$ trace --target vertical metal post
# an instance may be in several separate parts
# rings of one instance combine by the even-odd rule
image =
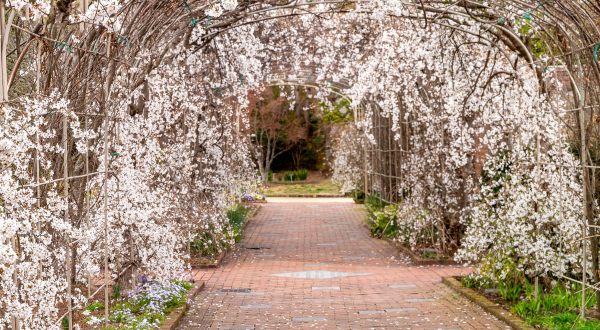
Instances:
[[[63,116],[63,147],[64,151],[63,156],[63,189],[66,206],[64,216],[65,223],[69,223],[69,198],[68,165],[68,116],[66,112]],[[67,257],[66,261],[67,287],[68,321],[68,326],[69,330],[73,328],[72,306],[73,302],[72,297],[72,267],[72,249],[70,237],[67,237]]]
[[[538,133],[536,136],[536,165],[538,173],[538,176],[534,180],[538,181],[538,187],[539,185],[539,181],[540,169],[540,153],[541,149],[540,144],[540,137]],[[534,298],[537,302],[538,298],[539,286],[539,276],[536,275],[536,276],[534,280]],[[536,223],[536,234],[539,235],[539,227]],[[539,210],[537,206],[537,201],[536,203],[536,212],[540,211]]]
[[[586,172],[587,156],[585,132],[585,116],[583,104],[584,103],[580,102],[579,120],[580,128],[580,138],[581,148],[580,152],[582,171],[583,185],[582,189],[583,205],[583,211],[584,219],[582,225],[582,237],[584,238],[582,241],[582,258],[583,256],[582,265],[583,268],[582,273],[582,293],[581,302],[580,317],[584,320],[586,313],[586,293],[587,271],[587,238],[586,240],[587,232],[587,177]]]
[[[110,88],[108,81],[105,85],[104,124],[104,153],[103,157],[104,163],[104,194],[103,198],[104,208],[104,266],[105,302],[105,325],[108,326],[109,310],[109,294],[110,280],[108,256],[109,252],[108,235],[109,231],[108,218],[108,170],[109,164],[108,160],[109,124],[109,117],[108,104]],[[110,61],[111,36],[107,35],[107,57]]]
[[[40,160],[39,149],[41,144],[40,139],[39,133],[40,127],[37,127],[36,134],[36,151],[35,164],[36,186],[36,192],[37,202],[36,204],[39,209],[41,206],[41,197],[40,174]],[[42,47],[41,43],[37,45],[36,52],[36,60],[37,58],[36,67],[36,76],[35,89],[38,96],[40,92],[41,80],[41,53]],[[41,230],[41,226],[37,229]]]
[[[8,100],[7,89],[7,74],[8,76],[7,65],[6,50],[4,46],[5,42],[5,38],[8,37],[6,20],[5,19],[6,15],[5,6],[5,0],[0,0],[0,86],[0,102]]]
[[[394,180],[395,174],[393,164],[393,157],[395,154],[393,150],[392,137],[392,118],[390,113],[390,117],[386,121],[387,125],[386,126],[386,130],[388,137],[388,153],[387,151],[388,166],[389,174],[388,172],[389,188],[389,202],[396,202],[396,194],[394,184]]]
[[[89,171],[89,149],[90,147],[89,140],[86,136],[86,144],[85,163],[86,187],[84,187],[84,191],[85,195],[84,197],[85,211],[85,220],[88,221],[89,219],[89,197],[87,191],[87,187]],[[92,277],[90,273],[88,273],[87,297],[90,298],[92,293]],[[84,129],[87,134],[89,128],[88,123],[89,119],[86,112],[84,119]]]

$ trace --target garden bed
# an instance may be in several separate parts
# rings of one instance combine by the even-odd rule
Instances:
[[[416,252],[404,245],[392,239],[388,239],[392,244],[404,254],[408,256],[411,260],[414,265],[458,265],[451,257],[443,255],[436,250],[426,248],[420,249]]]
[[[163,322],[160,327],[161,330],[174,330],[177,326],[179,322],[185,314],[189,308],[190,303],[194,300],[198,293],[204,288],[205,284],[203,281],[199,285],[195,285],[188,293],[187,298],[185,304],[174,309],[166,318]]]
[[[228,212],[228,218],[234,227],[236,243],[240,241],[247,225],[260,209],[261,205],[255,204],[256,202],[250,203],[243,203],[237,206],[232,212]],[[215,254],[205,255],[198,253],[192,253],[190,264],[191,264],[193,268],[215,268],[220,266],[223,260],[228,254],[234,246],[229,246],[222,251]],[[239,212],[240,207],[248,207],[247,212]]]
[[[469,300],[479,306],[487,312],[511,326],[513,329],[522,330],[520,329],[527,330],[534,329],[533,327],[527,324],[524,320],[513,314],[507,309],[500,304],[488,299],[487,297],[471,288],[464,287],[458,278],[454,277],[443,277],[442,282],[453,290]]]
[[[174,329],[188,307],[188,303],[192,301],[200,290],[204,287],[204,283],[198,284],[180,281],[174,281],[169,283],[161,284],[157,282],[146,283],[122,296],[116,296],[112,298],[109,315],[109,323],[107,327],[104,323],[104,300],[97,300],[89,303],[84,310],[76,314],[77,318],[81,318],[82,329],[93,329],[100,328],[106,330],[115,329]]]
[[[585,330],[600,329],[600,321],[596,318],[588,318],[582,321],[579,317],[581,298],[581,289],[575,286],[567,290],[569,284],[557,283],[555,287],[545,292],[539,291],[538,298],[534,298],[534,285],[527,282],[523,287],[506,284],[511,281],[506,281],[496,285],[479,285],[467,277],[444,277],[443,283],[481,307],[488,312],[516,329],[548,329],[565,330],[574,329]],[[589,316],[595,304],[594,295],[590,290],[586,307]]]
[[[364,200],[365,209],[367,214],[366,225],[373,237],[387,240],[405,255],[409,257],[414,265],[456,265],[457,263],[449,256],[444,254],[439,250],[427,245],[422,245],[418,246],[414,249],[399,241],[398,238],[399,229],[396,223],[398,210],[396,205],[391,205],[375,196],[369,195]]]

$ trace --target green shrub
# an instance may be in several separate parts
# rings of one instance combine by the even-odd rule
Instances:
[[[283,181],[303,181],[307,179],[309,173],[307,169],[299,169],[301,170],[291,171],[287,171],[283,172],[281,177]]]
[[[198,233],[190,245],[193,253],[196,254],[207,257],[215,257],[224,251],[230,249],[234,241],[239,242],[242,237],[242,227],[251,209],[242,204],[237,204],[226,211],[226,216],[228,221],[224,224],[223,229],[217,230],[213,224],[209,224],[208,228]]]
[[[364,192],[359,190],[355,190],[353,193],[353,199],[356,204],[361,204],[365,203],[365,194]]]
[[[190,245],[192,252],[199,255],[207,257],[215,257],[230,246],[229,242],[227,242],[227,233],[218,232],[213,224],[209,224],[208,229],[202,231],[196,234],[195,238]]]
[[[301,169],[296,171],[296,175],[298,179],[298,180],[303,181],[307,179],[309,173],[307,169]]]
[[[364,203],[370,218],[373,219],[374,217],[374,213],[383,210],[385,206],[389,204],[384,201],[376,196],[371,195],[367,195],[364,201]]]
[[[227,217],[231,225],[237,226],[242,225],[250,210],[250,209],[245,206],[246,205],[239,204],[227,210]]]
[[[227,216],[229,223],[233,229],[233,235],[236,242],[240,241],[242,237],[242,228],[250,210],[245,205],[239,204],[227,210]]]
[[[86,307],[86,310],[92,312],[99,310],[104,309],[104,304],[101,302],[97,301],[92,303]]]
[[[398,209],[396,205],[386,205],[382,211],[375,211],[372,218],[371,231],[372,235],[378,237],[387,237],[392,238],[397,236],[398,230],[397,219],[397,215]]]

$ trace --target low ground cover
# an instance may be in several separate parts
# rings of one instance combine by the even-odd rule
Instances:
[[[146,283],[122,297],[118,294],[113,297],[109,318],[109,322],[108,326],[104,324],[104,303],[100,301],[95,301],[88,305],[83,313],[87,325],[105,330],[122,329],[154,329],[158,328],[167,315],[176,308],[185,304],[188,292],[193,286],[191,283],[182,281],[175,281],[168,283],[164,283],[152,282]]]
[[[522,276],[508,278],[504,281],[494,281],[481,276],[471,275],[461,279],[463,286],[476,290],[491,300],[500,304],[536,328],[554,330],[581,329],[589,330],[594,329],[600,329],[600,320],[593,318],[581,319],[579,315],[582,301],[582,294],[581,285],[572,283],[565,283],[553,280],[549,286],[539,285],[537,296],[535,292],[535,286],[532,281]],[[590,310],[595,307],[597,303],[595,293],[588,289],[586,293],[586,309]]]

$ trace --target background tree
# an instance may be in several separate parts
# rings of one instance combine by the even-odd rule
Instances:
[[[249,99],[250,129],[253,135],[252,142],[253,147],[252,152],[259,169],[262,181],[265,182],[268,180],[268,175],[274,160],[283,153],[290,150],[299,142],[307,139],[308,133],[306,122],[299,112],[294,111],[290,111],[290,104],[282,94],[280,87],[270,87],[260,94],[254,92],[250,92]]]

